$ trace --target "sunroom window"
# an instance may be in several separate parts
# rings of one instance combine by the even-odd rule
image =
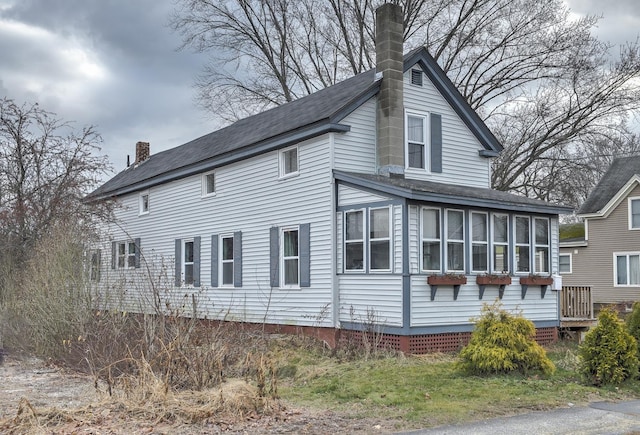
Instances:
[[[525,216],[515,216],[515,244],[516,266],[516,272],[530,272],[530,218]]]
[[[441,238],[440,209],[434,208],[422,208],[422,270],[427,271],[441,271]]]
[[[370,209],[369,245],[370,267],[371,270],[390,270],[390,219],[389,208],[382,208],[378,209]]]
[[[475,212],[471,214],[472,249],[472,271],[477,272],[486,272],[488,269],[488,215],[484,213]]]
[[[464,248],[465,244],[464,217],[464,212],[460,210],[446,210],[446,229],[447,240],[446,244],[447,252],[447,271],[460,272],[464,272],[465,268],[465,257]]]

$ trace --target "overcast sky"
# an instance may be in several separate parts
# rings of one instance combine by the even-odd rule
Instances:
[[[206,60],[205,55],[176,50],[180,43],[179,36],[167,27],[168,15],[174,7],[174,0],[0,0],[0,98],[8,97],[20,104],[37,101],[43,109],[56,113],[64,121],[73,121],[76,127],[94,124],[104,139],[103,148],[117,171],[125,167],[127,154],[134,154],[135,141],[150,141],[152,154],[182,144],[218,128],[217,120],[195,107],[193,82]],[[640,27],[640,0],[566,0],[574,13],[604,15],[596,32],[601,39],[617,44],[636,40]]]

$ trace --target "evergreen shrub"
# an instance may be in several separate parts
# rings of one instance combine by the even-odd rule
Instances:
[[[635,339],[638,346],[638,357],[640,361],[640,302],[634,302],[632,311],[626,319],[626,326],[628,331]]]

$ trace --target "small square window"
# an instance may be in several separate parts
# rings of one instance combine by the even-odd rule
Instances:
[[[202,179],[202,196],[209,196],[215,194],[215,174],[212,172],[203,174]]]
[[[140,194],[139,199],[139,214],[141,215],[150,213],[149,212],[149,194],[148,192],[144,192]]]
[[[298,172],[299,161],[298,158],[298,148],[296,147],[287,149],[280,151],[280,177],[284,177],[297,174]]]

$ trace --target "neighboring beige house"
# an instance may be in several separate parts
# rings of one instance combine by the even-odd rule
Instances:
[[[584,218],[585,232],[584,239],[560,240],[559,271],[563,278],[563,286],[586,286],[591,288],[591,293],[596,309],[603,305],[629,303],[640,299],[640,156],[615,159],[610,167],[578,212],[578,216]]]

